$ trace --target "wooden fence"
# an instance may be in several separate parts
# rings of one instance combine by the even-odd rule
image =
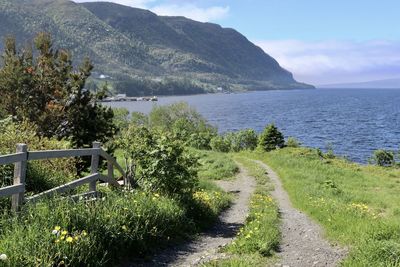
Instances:
[[[12,197],[12,209],[17,211],[23,203],[35,201],[45,196],[50,196],[56,194],[64,193],[85,184],[89,184],[89,191],[83,195],[96,195],[96,186],[98,181],[104,182],[116,187],[121,187],[129,184],[129,179],[122,167],[118,164],[116,160],[103,150],[99,142],[94,142],[92,148],[84,149],[59,150],[37,151],[29,151],[26,144],[17,144],[16,153],[7,155],[0,156],[0,165],[14,164],[14,172],[13,185],[0,188],[0,197]],[[83,156],[91,156],[91,174],[87,176],[59,186],[41,193],[29,197],[25,197],[26,182],[27,162],[34,160],[44,160],[60,158],[82,157]],[[100,157],[104,158],[107,162],[108,175],[103,175],[98,172],[99,167]],[[123,184],[121,185],[114,177],[114,167],[120,172],[123,177]]]

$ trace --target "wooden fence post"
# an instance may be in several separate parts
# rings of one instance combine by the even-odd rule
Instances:
[[[14,175],[13,184],[16,185],[22,184],[25,192],[25,183],[27,167],[27,153],[28,149],[26,144],[18,144],[17,147],[16,152],[19,153],[24,153],[24,160],[15,163],[14,166]],[[23,203],[24,201],[24,192],[12,195],[12,210],[14,211],[18,211],[18,210]]]
[[[95,152],[92,156],[91,163],[91,174],[94,174],[98,172],[99,162],[99,157],[100,152],[96,153]],[[89,191],[92,192],[96,192],[96,187],[97,181],[92,181],[94,182],[89,183]],[[101,147],[101,143],[99,142],[93,142],[93,149],[100,149]]]
[[[108,161],[107,162],[108,176],[109,178],[114,180],[114,164],[113,166],[112,162]]]

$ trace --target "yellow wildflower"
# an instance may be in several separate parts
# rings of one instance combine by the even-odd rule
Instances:
[[[67,236],[66,242],[71,243],[72,243],[74,239],[70,236],[68,238]]]

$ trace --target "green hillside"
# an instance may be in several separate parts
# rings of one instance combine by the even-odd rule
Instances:
[[[20,44],[28,43],[39,31],[51,32],[56,46],[68,49],[77,62],[85,56],[89,56],[95,64],[94,81],[101,81],[100,76],[105,77],[116,90],[131,95],[157,95],[214,92],[218,87],[233,91],[279,89],[310,88],[311,86],[296,82],[291,73],[281,68],[275,60],[249,41],[244,36],[232,29],[228,29],[212,23],[201,23],[182,17],[163,17],[146,10],[132,8],[111,3],[99,2],[78,4],[65,0],[0,0],[0,36],[15,35]]]

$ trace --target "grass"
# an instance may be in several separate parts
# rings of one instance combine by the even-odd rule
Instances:
[[[257,182],[257,188],[251,199],[250,207],[250,211],[245,224],[239,231],[235,240],[223,250],[231,255],[228,259],[209,262],[206,266],[264,266],[273,261],[273,257],[280,242],[279,219],[278,208],[276,204],[269,194],[269,192],[272,188],[264,169],[256,163],[251,160],[241,157],[235,158],[248,170],[249,174],[255,178]]]
[[[210,180],[202,176],[198,186],[191,198],[173,198],[154,193],[148,193],[138,190],[121,192],[102,187],[102,196],[96,200],[88,202],[81,201],[75,202],[64,199],[49,199],[34,205],[25,205],[22,211],[17,215],[5,211],[0,217],[0,254],[8,255],[6,261],[0,260],[0,266],[111,266],[117,264],[120,259],[128,255],[132,257],[142,258],[148,257],[156,250],[188,238],[213,223],[221,211],[229,206],[231,199],[230,195],[222,191]],[[202,157],[207,157],[209,153],[202,153]],[[209,168],[216,166],[211,164]]]
[[[316,150],[304,148],[287,148],[268,153],[247,153],[246,156],[261,159],[272,167],[281,177],[284,187],[288,192],[294,206],[305,212],[324,227],[327,237],[332,241],[336,241],[350,249],[349,255],[341,265],[346,266],[400,266],[400,169],[371,166],[363,166],[338,158],[321,157]]]
[[[200,158],[199,163],[200,163],[199,176],[201,179],[214,180],[226,180],[233,179],[238,172],[239,168],[232,159],[230,154],[212,151],[200,150],[195,150],[195,152],[198,156]]]

